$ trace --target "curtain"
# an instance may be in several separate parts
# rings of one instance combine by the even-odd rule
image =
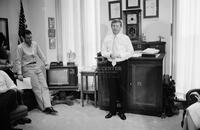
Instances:
[[[63,61],[65,65],[68,60],[67,57],[67,52],[72,51],[76,53],[76,63],[79,67],[96,65],[96,59],[95,61],[96,54],[100,49],[100,14],[99,10],[100,6],[100,1],[98,0],[56,0],[56,11],[57,27],[59,33],[60,31],[60,38],[58,48],[62,49],[58,51],[59,59]]]
[[[175,20],[174,51],[174,63],[175,73],[176,87],[176,91],[179,93],[186,93],[188,90],[196,88],[200,88],[200,81],[199,77],[200,73],[200,58],[199,60],[200,52],[200,0],[175,0]]]

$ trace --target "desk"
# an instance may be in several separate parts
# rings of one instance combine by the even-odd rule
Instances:
[[[128,79],[127,86],[123,87],[126,92],[126,104],[125,102],[127,112],[138,113],[150,115],[154,115],[161,116],[163,108],[163,86],[162,88],[163,62],[164,54],[160,54],[159,57],[142,57],[130,58],[127,65],[128,69],[127,76],[128,74]],[[109,105],[109,93],[108,84],[109,80],[102,74],[103,75],[98,75],[98,104],[101,109],[107,109]],[[102,63],[98,63],[98,68],[101,67],[106,67],[106,62],[104,63],[100,62]],[[98,69],[96,70],[100,70],[102,69]]]

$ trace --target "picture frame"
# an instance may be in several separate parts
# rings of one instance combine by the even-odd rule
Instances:
[[[122,19],[122,8],[121,1],[110,1],[109,3],[108,1],[109,13],[109,20],[120,19]]]
[[[49,39],[49,49],[56,49],[56,45],[55,38],[51,37]]]
[[[140,8],[140,0],[126,0],[126,9],[136,8]]]
[[[51,29],[55,29],[55,18],[51,17],[48,17],[48,28]]]
[[[144,17],[145,18],[154,18],[159,17],[159,0],[143,0],[143,5],[144,15],[143,13]]]
[[[48,29],[48,37],[55,37],[55,29]]]
[[[8,19],[6,18],[0,18],[0,37],[1,39],[0,40],[4,41],[4,45],[6,45],[8,50],[10,50],[9,41],[9,36],[8,23]]]

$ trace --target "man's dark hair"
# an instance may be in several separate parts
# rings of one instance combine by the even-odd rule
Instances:
[[[122,21],[119,19],[114,19],[111,23],[111,27],[112,25],[112,24],[116,23],[120,23],[121,28],[122,26]]]
[[[25,35],[29,35],[32,34],[30,30],[25,30]]]

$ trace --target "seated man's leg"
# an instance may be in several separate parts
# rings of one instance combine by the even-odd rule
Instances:
[[[8,90],[7,92],[0,95],[0,120],[1,124],[0,128],[3,129],[10,129],[11,126],[10,121],[9,115],[11,111],[15,109],[17,106],[17,99],[16,92],[13,90]]]

